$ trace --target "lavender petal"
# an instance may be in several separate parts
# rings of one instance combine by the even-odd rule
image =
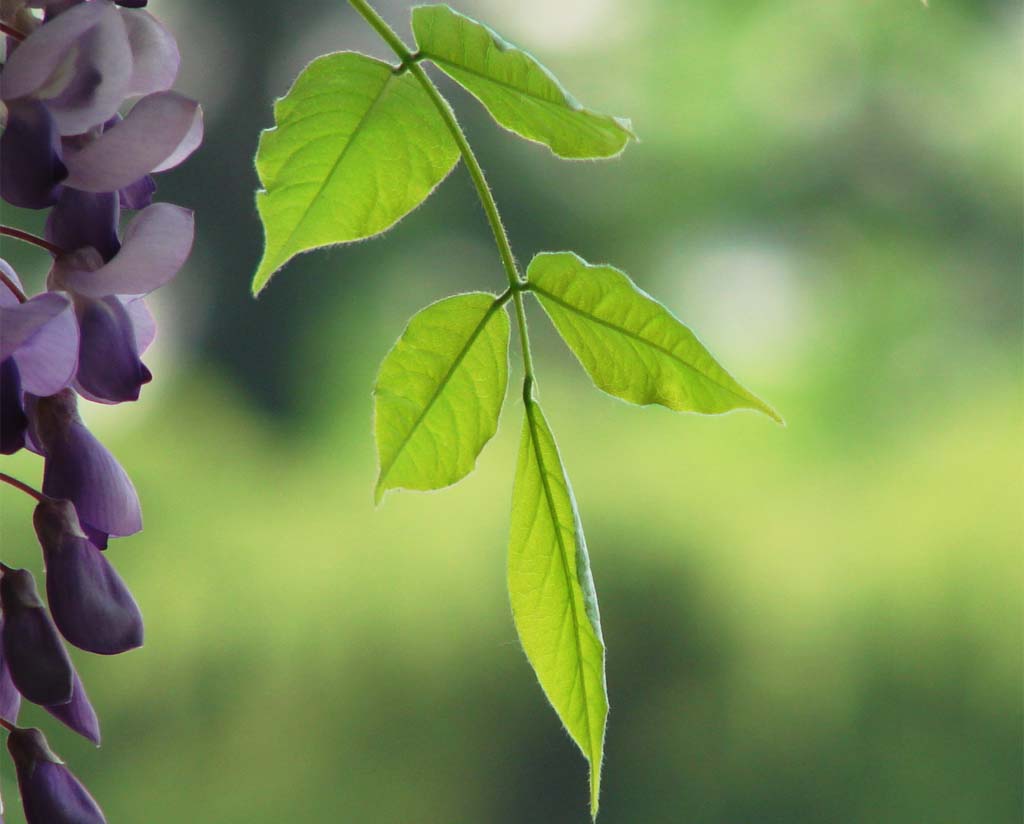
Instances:
[[[93,28],[105,17],[116,12],[105,3],[82,3],[36,30],[17,47],[6,62],[0,80],[0,98],[6,101],[26,97],[38,89],[50,83],[54,74],[68,58],[76,40]]]
[[[135,333],[136,341],[140,355],[145,353],[156,337],[157,328],[155,319],[142,297],[122,299],[131,320]]]
[[[97,192],[114,191],[127,186],[149,172],[164,170],[178,164],[197,148],[202,138],[202,110],[197,102],[175,92],[165,91],[153,93],[142,98],[122,121],[107,129],[95,139],[80,147],[67,143],[64,148],[64,161],[69,173],[65,183],[74,188]]]
[[[38,295],[27,301],[10,307],[0,305],[0,359],[7,358],[38,334],[49,324],[69,307],[70,303],[65,296],[49,292]]]
[[[109,263],[94,271],[82,271],[79,266],[62,268],[59,280],[60,287],[84,296],[101,297],[108,295],[145,295],[170,281],[188,258],[194,238],[194,217],[191,211],[171,204],[156,203],[139,212],[126,230],[121,250]]]
[[[22,388],[35,394],[53,394],[68,385],[74,376],[78,358],[78,329],[69,300],[63,294],[43,293],[22,304],[11,307],[0,305],[0,359],[12,358],[17,365],[19,381]],[[7,382],[13,378],[8,374]]]
[[[180,63],[180,55],[174,36],[149,12],[140,11],[122,15],[127,30],[133,61],[133,67],[127,95],[143,95],[169,89],[175,81]]]
[[[131,69],[131,56],[126,29],[120,15],[108,3],[102,3],[114,13],[103,16],[96,25],[77,39],[68,59],[73,61],[65,83],[52,84],[36,92],[36,96],[46,103],[54,118],[62,135],[82,134],[116,114],[125,97]],[[58,20],[75,11],[73,8]]]

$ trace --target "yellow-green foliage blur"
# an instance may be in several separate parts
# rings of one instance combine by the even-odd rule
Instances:
[[[629,407],[594,390],[538,311],[531,315],[542,398],[578,496],[601,604],[611,701],[601,818],[607,824],[1015,824],[1021,817],[1021,234],[1022,20],[1018,2],[992,0],[781,0],[467,1],[454,4],[539,56],[587,106],[632,118],[641,141],[613,163],[566,164],[496,128],[471,98],[445,84],[493,185],[519,259],[562,248],[623,269],[688,323],[731,372],[785,415],[786,429],[752,413],[707,418]],[[144,504],[146,531],[110,547],[147,617],[146,647],[119,658],[74,657],[104,725],[100,752],[26,709],[104,807],[111,824],[346,822],[361,824],[558,824],[587,821],[586,766],[548,707],[516,642],[504,585],[509,500],[522,404],[511,391],[499,432],[470,478],[440,494],[393,493],[375,510],[370,388],[377,366],[413,311],[454,291],[502,287],[503,273],[464,168],[386,238],[299,257],[253,302],[247,288],[261,248],[251,159],[273,103],[307,61],[328,50],[355,49],[387,56],[373,34],[340,0],[295,3],[151,2],[179,38],[185,62],[180,87],[205,103],[208,139],[193,160],[161,178],[159,196],[197,209],[198,242],[189,266],[156,302],[162,333],[148,360],[156,376],[139,404],[86,410],[89,422],[133,474]],[[40,570],[27,497],[0,490],[4,561]],[[46,273],[35,249],[2,249],[31,284]],[[7,759],[0,771],[8,823],[23,821]],[[380,11],[408,37],[408,3],[380,2]],[[27,453],[4,463],[36,482],[40,461]],[[9,209],[4,220],[38,229],[39,216]]]

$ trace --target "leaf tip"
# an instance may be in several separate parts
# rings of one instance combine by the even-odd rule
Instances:
[[[786,421],[776,409],[766,402],[759,400],[758,410],[769,417],[776,423],[784,428],[787,427]]]

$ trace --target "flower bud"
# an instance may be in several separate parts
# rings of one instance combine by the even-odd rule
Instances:
[[[30,397],[26,403],[32,440],[38,445],[45,458],[42,492],[53,498],[70,500],[74,505],[81,524],[96,546],[105,545],[103,535],[125,536],[137,532],[142,528],[140,507],[136,491],[124,470],[113,456],[88,430],[78,415],[76,398],[73,392],[65,391],[46,398]]]
[[[23,569],[5,570],[0,582],[0,602],[4,615],[3,627],[0,632],[5,658],[12,680],[22,695],[35,703],[47,706],[66,703],[71,700],[73,691],[73,667],[55,626],[38,594],[34,579],[29,571]]]
[[[116,654],[141,646],[143,639],[142,616],[133,597],[104,554],[91,543],[84,533],[72,502],[64,500],[44,500],[34,509],[33,522],[42,548],[46,571],[46,590],[53,619],[63,636],[76,647],[99,654]]]
[[[11,679],[9,670],[3,652],[2,640],[0,640],[0,717],[13,724],[17,722],[21,703],[21,695]],[[2,616],[0,616],[0,638],[2,638]]]
[[[9,734],[7,746],[14,761],[27,824],[106,824],[103,813],[85,788],[52,751],[42,733],[35,728],[18,729]]]
[[[77,672],[73,672],[73,691],[71,700],[67,703],[44,707],[50,714],[71,729],[99,746],[100,742],[100,728],[98,718],[85,691]]]

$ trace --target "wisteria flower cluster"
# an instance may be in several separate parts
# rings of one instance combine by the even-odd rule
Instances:
[[[12,267],[0,259],[0,453],[10,455],[24,448],[43,456],[42,490],[0,471],[0,480],[36,498],[33,521],[45,568],[45,599],[28,569],[13,568],[0,561],[0,726],[4,727],[28,824],[90,824],[106,820],[96,802],[51,749],[41,731],[17,726],[22,698],[41,706],[66,726],[99,745],[100,724],[64,643],[92,653],[112,656],[141,646],[144,626],[136,601],[107,558],[109,540],[142,530],[141,510],[136,490],[119,462],[90,432],[77,411],[79,398],[110,404],[136,400],[152,375],[141,359],[157,330],[143,298],[173,278],[190,254],[194,229],[192,212],[172,204],[154,203],[154,175],[178,165],[199,146],[204,131],[199,103],[171,90],[181,61],[174,37],[145,7],[146,0],[0,0],[5,59],[0,76],[3,128],[0,138],[0,195],[8,204],[28,209],[49,209],[42,238],[8,225],[0,227],[4,236],[32,242],[54,255],[43,292],[30,296]],[[135,212],[122,233],[122,211]]]

